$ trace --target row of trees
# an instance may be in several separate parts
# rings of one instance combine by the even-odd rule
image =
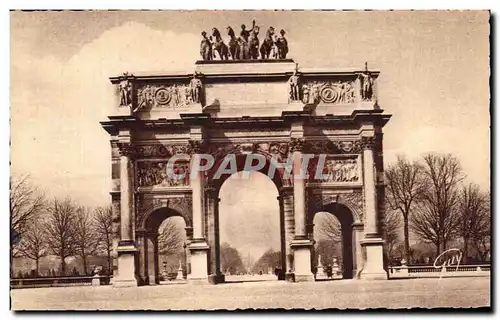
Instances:
[[[66,275],[66,259],[70,257],[80,257],[83,262],[84,273],[88,273],[88,258],[94,254],[106,255],[108,263],[108,270],[111,270],[112,239],[112,216],[110,207],[98,207],[93,209],[79,205],[69,199],[59,199],[47,200],[41,192],[29,182],[28,176],[11,178],[10,210],[11,218],[11,257],[25,257],[31,259],[35,262],[35,275],[38,276],[40,258],[49,255],[54,255],[60,258],[60,275]]]
[[[386,227],[386,240],[391,251],[397,246],[399,239],[399,230],[394,226],[399,226],[402,217],[404,245],[402,250],[406,261],[411,262],[410,231],[422,242],[434,244],[436,255],[446,250],[452,241],[460,239],[463,244],[463,255],[466,260],[469,256],[469,250],[472,246],[484,261],[489,251],[491,232],[491,218],[490,193],[482,191],[478,185],[470,183],[464,184],[466,176],[456,158],[449,154],[438,154],[430,153],[415,161],[410,161],[401,156],[397,159],[396,163],[388,167],[385,173],[386,179],[386,198],[388,206],[385,219]]]

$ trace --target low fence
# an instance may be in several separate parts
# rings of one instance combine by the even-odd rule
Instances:
[[[109,285],[111,280],[112,276],[104,275],[100,275],[96,276],[88,276],[66,277],[50,277],[28,278],[11,278],[10,282],[11,288],[15,289],[20,288],[27,288],[50,287],[59,287],[74,286]]]
[[[491,265],[484,264],[482,265],[469,265],[449,266],[445,267],[423,266],[397,266],[389,267],[389,276],[394,278],[395,277],[414,277],[437,276],[449,276],[460,275],[464,276],[485,275],[490,273],[491,269]]]

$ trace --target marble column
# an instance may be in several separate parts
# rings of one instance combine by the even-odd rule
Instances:
[[[295,233],[295,222],[293,206],[293,190],[288,190],[291,188],[284,188],[281,195],[283,206],[284,226],[285,254],[285,272],[287,280],[293,280],[294,264],[294,259],[292,247],[292,243],[294,239]]]
[[[301,138],[292,139],[291,150],[293,153],[293,191],[295,230],[295,235],[291,245],[294,253],[294,278],[296,282],[307,281],[314,281],[314,276],[311,269],[311,254],[312,242],[308,237],[306,227],[306,196],[305,192],[306,172],[302,172],[302,153],[304,146],[304,140]]]
[[[188,282],[195,284],[199,283],[202,284],[208,283],[208,261],[209,247],[205,238],[204,233],[204,172],[198,171],[200,158],[196,155],[201,152],[201,141],[195,141],[191,140],[190,144],[192,149],[190,172],[191,173],[190,185],[192,189],[192,203],[193,225],[193,239],[189,245],[189,249],[191,253],[191,273],[188,278]]]
[[[210,248],[209,263],[209,281],[211,284],[224,283],[225,278],[220,269],[220,254],[219,250],[220,246],[219,233],[219,215],[218,208],[220,199],[217,196],[216,188],[210,187],[205,188],[206,210],[208,228],[207,233],[208,238],[207,241]]]
[[[363,252],[363,248],[361,244],[363,240],[364,234],[364,227],[363,223],[359,222],[355,222],[352,226],[352,241],[353,245],[352,250],[353,248],[353,278],[359,278],[359,274],[363,267],[363,263],[364,257]]]
[[[186,270],[188,277],[191,272],[191,256],[189,248],[189,246],[192,240],[193,236],[193,228],[190,226],[189,226],[185,228],[186,232],[186,246],[185,250],[186,258]]]
[[[136,277],[135,266],[135,260],[137,251],[133,237],[132,190],[130,169],[131,163],[131,157],[133,154],[133,147],[131,143],[119,143],[120,155],[120,239],[117,250],[118,258],[118,273],[114,280],[113,285],[116,287],[124,287],[137,286],[138,282]]]
[[[157,277],[155,267],[156,260],[155,255],[155,244],[157,237],[157,233],[150,232],[146,234],[145,248],[146,250],[146,268],[148,276],[147,277],[149,285],[153,285],[157,284]]]
[[[375,173],[373,148],[374,148],[376,141],[375,137],[362,137],[363,156],[364,188],[365,211],[364,232],[364,239],[361,244],[364,246],[366,253],[366,259],[360,275],[360,279],[388,279],[387,274],[383,266],[383,240],[378,231],[378,222],[376,202]]]
[[[148,261],[147,260],[148,256],[147,249],[147,232],[142,229],[141,230],[137,230],[136,235],[136,242],[138,250],[138,256],[136,257],[138,265],[139,273],[139,285],[147,285],[149,284],[147,268]]]

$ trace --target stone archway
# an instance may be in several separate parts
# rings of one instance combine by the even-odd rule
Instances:
[[[184,213],[167,206],[153,206],[149,212],[145,214],[140,226],[136,232],[136,241],[138,245],[138,256],[136,269],[138,272],[138,279],[141,285],[152,285],[160,283],[160,257],[159,231],[160,227],[164,221],[172,217],[181,217],[184,221],[185,225],[186,241],[183,245],[184,250],[192,236],[192,231],[191,222],[188,216]],[[189,256],[186,251],[186,268],[189,264]],[[189,272],[189,268],[186,270]]]
[[[354,192],[336,191],[314,194],[310,197],[308,215],[308,220],[309,232],[312,237],[314,223],[313,223],[315,215],[319,212],[326,212],[335,216],[340,224],[342,241],[343,279],[350,279],[358,277],[359,272],[362,268],[363,254],[363,250],[360,243],[363,233],[363,196],[360,191]]]
[[[270,154],[261,150],[257,151],[259,144],[252,144],[252,148],[246,152],[245,147],[241,145],[227,146],[224,153],[215,153],[216,162],[212,171],[208,172],[207,185],[205,189],[206,209],[205,216],[207,220],[205,224],[208,237],[208,243],[210,248],[209,263],[209,278],[212,283],[220,283],[226,281],[221,269],[220,248],[220,232],[219,213],[220,191],[225,182],[233,175],[231,174],[223,174],[219,177],[215,177],[217,171],[220,167],[224,168],[229,162],[222,160],[228,156],[234,156],[233,170],[235,174],[243,174],[245,167],[245,163],[249,155],[256,156],[260,156],[265,161],[265,165],[261,168],[253,171],[259,172],[267,176],[275,186],[278,194],[277,200],[279,205],[280,234],[281,266],[281,271],[277,280],[284,280],[287,267],[286,256],[289,252],[285,236],[285,223],[283,202],[280,191],[287,182],[282,179],[283,175],[283,171],[278,168],[270,169],[273,165]],[[270,178],[269,174],[270,170],[275,173]],[[251,150],[256,152],[248,152]]]
[[[353,274],[354,265],[355,249],[353,245],[353,215],[349,209],[345,206],[341,204],[335,203],[331,203],[325,206],[321,212],[324,212],[333,216],[337,219],[340,224],[341,237],[342,249],[342,275],[343,279],[352,279],[354,275]],[[314,221],[314,217],[320,212],[316,212],[312,215],[311,220]]]
[[[180,154],[184,162],[176,164],[173,171],[179,173],[196,169],[201,155],[214,155],[220,160],[230,153],[238,157],[251,154],[262,154],[267,160],[275,156],[286,162],[291,156],[294,168],[302,168],[309,154],[318,159],[309,163],[315,172],[323,159],[324,171],[319,178],[292,177],[286,180],[279,174],[271,176],[279,192],[279,204],[283,227],[281,231],[288,279],[296,281],[312,281],[311,260],[310,217],[333,202],[344,205],[352,214],[353,241],[355,250],[353,272],[364,279],[388,279],[383,266],[383,242],[379,220],[384,204],[382,129],[392,116],[383,113],[376,98],[378,71],[362,71],[305,70],[296,74],[309,98],[299,101],[288,97],[292,76],[300,68],[292,60],[286,61],[232,64],[221,61],[195,63],[196,84],[201,87],[199,101],[183,100],[194,74],[134,75],[128,73],[109,79],[118,88],[117,95],[127,89],[131,99],[126,106],[120,98],[108,120],[100,123],[110,135],[113,214],[116,263],[115,286],[133,286],[138,284],[137,275],[146,275],[139,262],[144,260],[144,243],[139,243],[147,231],[144,224],[151,212],[167,206],[188,219],[193,235],[189,246],[192,264],[190,281],[205,283],[212,278],[216,283],[221,270],[216,270],[218,234],[217,227],[218,193],[224,179],[213,179],[205,172],[194,172],[194,179],[176,180],[168,176],[168,162]],[[363,79],[370,79],[375,93],[368,96],[360,90]]]

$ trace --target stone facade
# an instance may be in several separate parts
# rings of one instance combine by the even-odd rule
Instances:
[[[313,244],[311,226],[314,213],[322,211],[345,215],[341,220],[347,245],[346,256],[353,277],[372,279],[387,278],[383,265],[383,242],[378,218],[383,208],[382,128],[389,119],[377,103],[377,72],[353,70],[340,71],[300,69],[291,59],[253,62],[241,61],[205,61],[197,63],[193,74],[178,75],[151,75],[127,74],[110,78],[113,85],[117,86],[116,113],[100,124],[111,136],[113,222],[115,227],[115,285],[124,286],[159,283],[157,230],[151,220],[158,219],[160,210],[164,217],[175,215],[183,217],[187,227],[191,265],[188,278],[191,283],[220,282],[225,278],[220,269],[218,217],[219,191],[227,176],[215,177],[216,168],[223,164],[227,155],[235,155],[239,171],[247,155],[261,155],[266,161],[266,166],[259,170],[267,175],[273,160],[282,165],[292,156],[314,155],[308,166],[309,177],[302,180],[288,174],[280,165],[271,177],[278,190],[281,217],[282,265],[289,280],[308,281],[314,279],[311,269],[311,252]],[[214,169],[191,180],[189,176],[195,154],[212,154],[215,159]],[[324,169],[319,177],[314,175],[319,161],[324,161]],[[172,179],[168,170],[185,177]],[[176,159],[173,166],[168,166],[171,159]]]

